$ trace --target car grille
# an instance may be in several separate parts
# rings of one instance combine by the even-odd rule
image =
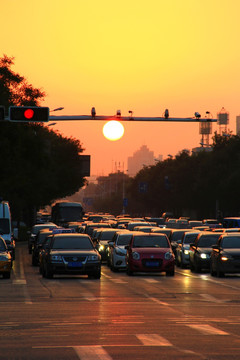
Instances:
[[[143,259],[142,261],[142,265],[145,267],[150,268],[160,268],[162,265],[162,259]]]
[[[64,261],[67,262],[85,262],[86,258],[86,256],[64,256]]]

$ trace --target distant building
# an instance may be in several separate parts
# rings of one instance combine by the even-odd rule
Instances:
[[[157,160],[154,156],[154,152],[149,150],[147,146],[146,145],[142,145],[140,149],[135,152],[134,152],[133,156],[129,157],[128,158],[128,175],[131,176],[135,176],[144,166],[148,166],[153,165],[158,161],[162,161],[162,157],[160,154]]]
[[[240,137],[240,115],[238,116],[236,116],[236,135],[239,135]]]

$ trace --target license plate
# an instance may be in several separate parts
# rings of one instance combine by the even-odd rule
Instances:
[[[159,266],[159,262],[157,261],[147,261],[146,264],[147,267],[158,267]]]
[[[82,267],[82,262],[69,262],[68,265],[68,267]]]

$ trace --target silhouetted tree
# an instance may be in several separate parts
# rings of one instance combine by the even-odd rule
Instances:
[[[3,120],[0,124],[0,166],[1,170],[0,185],[0,196],[10,202],[12,212],[15,219],[25,220],[30,224],[33,214],[33,209],[37,209],[49,204],[55,200],[72,194],[79,190],[85,183],[81,173],[81,160],[79,154],[84,150],[81,146],[80,141],[73,138],[66,138],[43,125],[38,123],[13,123]],[[28,84],[24,78],[11,70],[11,66],[14,64],[13,59],[5,55],[0,60],[0,105],[4,105],[7,110],[9,106],[13,105],[22,106],[20,105],[38,106],[40,102],[45,96],[44,92]]]

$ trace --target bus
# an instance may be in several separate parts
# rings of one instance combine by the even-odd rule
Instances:
[[[56,204],[52,206],[51,217],[52,222],[60,226],[64,226],[69,222],[73,222],[82,221],[82,218],[84,214],[83,208],[80,202],[57,202]]]

